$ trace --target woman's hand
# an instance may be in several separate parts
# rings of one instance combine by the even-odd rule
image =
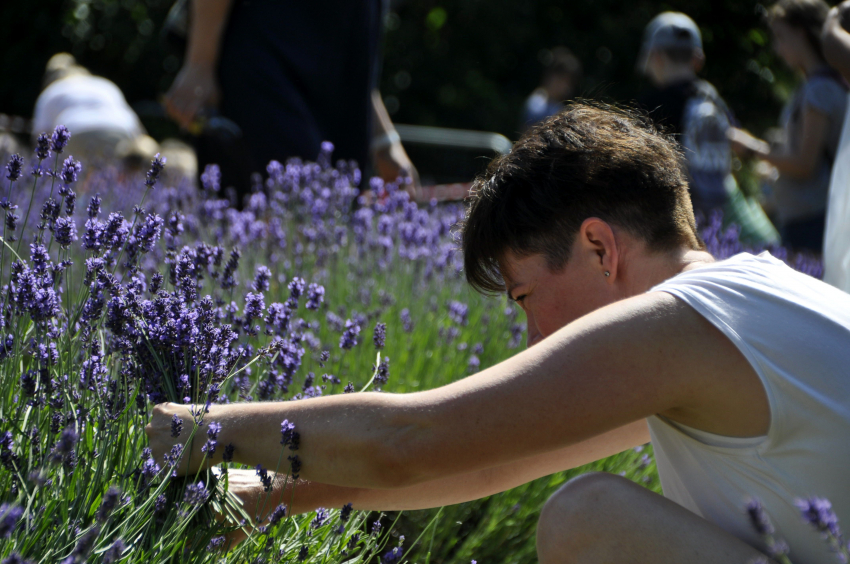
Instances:
[[[227,534],[226,539],[232,548],[247,538],[257,527],[267,524],[270,516],[280,503],[282,499],[280,484],[275,484],[271,492],[265,492],[256,472],[251,470],[229,469],[227,475],[228,491],[240,500],[244,513],[248,515],[249,519],[243,526]],[[240,523],[233,521],[233,517],[224,515],[219,513],[215,516],[217,520],[231,526],[235,526]],[[242,518],[236,515],[237,520]]]
[[[205,457],[201,449],[207,438],[205,431],[206,425],[197,430],[191,442],[189,438],[192,434],[194,423],[192,409],[203,409],[203,406],[194,406],[171,403],[165,403],[154,406],[151,419],[145,429],[154,460],[159,464],[163,465],[165,455],[170,454],[175,445],[182,445],[184,449],[180,462],[174,469],[178,475],[195,474],[201,467],[201,462]],[[182,420],[182,428],[177,437],[173,436],[173,424],[175,416]],[[204,416],[204,422],[210,422],[216,420],[211,416],[215,406],[210,406],[211,412]],[[223,451],[224,445],[219,444],[216,451],[216,455]],[[211,463],[207,461],[204,466],[209,467]]]

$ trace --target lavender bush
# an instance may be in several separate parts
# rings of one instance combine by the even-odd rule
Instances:
[[[352,162],[331,162],[332,146],[326,144],[317,162],[272,162],[241,210],[223,197],[217,168],[207,167],[199,191],[185,183],[163,186],[168,164],[157,157],[143,178],[130,176],[109,165],[90,171],[63,150],[71,133],[61,128],[39,137],[34,157],[9,156],[0,203],[4,216],[0,264],[0,562],[191,562],[344,561],[430,559],[437,561],[524,561],[533,556],[532,521],[549,492],[573,473],[558,474],[489,499],[435,511],[382,515],[353,512],[349,506],[292,517],[279,507],[264,528],[250,527],[257,509],[240,506],[228,491],[227,467],[232,468],[233,445],[218,444],[219,424],[205,419],[205,406],[212,402],[284,401],[372,389],[403,392],[434,387],[509,357],[522,342],[524,329],[514,306],[473,294],[465,285],[452,229],[463,212],[461,205],[418,205],[394,185],[371,180],[375,202],[357,205],[360,172]],[[205,456],[222,457],[225,472],[175,479],[170,471],[183,454],[177,449],[161,460],[152,459],[143,431],[153,404],[166,400],[194,404],[193,416],[172,421],[172,434],[203,442]],[[597,463],[594,468],[617,472],[658,489],[649,446]],[[256,469],[258,485],[297,474],[302,463],[295,452],[297,431],[283,421],[281,466]],[[720,256],[737,250],[735,233],[709,227],[707,241]],[[228,552],[225,534],[244,525],[250,539]],[[401,533],[414,541],[405,546],[392,536]],[[220,523],[212,517],[217,511],[232,516]]]

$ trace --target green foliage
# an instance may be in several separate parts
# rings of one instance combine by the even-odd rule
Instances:
[[[717,87],[744,125],[757,131],[775,123],[779,108],[795,83],[795,77],[779,63],[771,48],[769,34],[760,17],[764,9],[756,2],[721,1],[665,2],[642,0],[625,4],[613,0],[564,2],[552,0],[529,2],[466,0],[410,0],[396,3],[386,22],[382,92],[397,122],[494,131],[516,138],[520,107],[525,97],[538,85],[546,50],[560,44],[571,48],[585,64],[585,78],[580,90],[582,96],[627,102],[633,99],[646,84],[633,69],[645,24],[662,10],[683,10],[697,21],[704,36],[707,64],[703,75]],[[53,0],[49,9],[44,3],[6,2],[0,9],[0,49],[5,80],[14,80],[15,87],[0,89],[0,112],[30,116],[47,59],[57,51],[68,50],[97,74],[109,77],[121,87],[130,102],[154,99],[166,90],[180,64],[182,52],[166,46],[159,34],[171,0]]]
[[[628,103],[648,84],[634,70],[644,26],[658,13],[665,10],[685,11],[702,27],[707,61],[703,76],[716,86],[743,123],[757,130],[774,123],[781,103],[795,80],[771,51],[769,34],[762,21],[760,3],[732,1],[664,2],[650,1],[624,2],[582,0],[565,4],[556,0],[528,2],[465,0],[444,3],[439,0],[419,0],[400,3],[388,19],[382,85],[382,92],[394,111],[393,119],[399,122],[497,131],[511,138],[517,137],[519,110],[525,98],[539,83],[546,51],[559,44],[572,49],[583,62],[586,74],[579,95]]]

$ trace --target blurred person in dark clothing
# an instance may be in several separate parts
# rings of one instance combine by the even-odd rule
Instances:
[[[185,129],[201,116],[216,112],[236,125],[238,162],[220,161],[224,183],[235,185],[244,193],[249,182],[244,171],[263,171],[269,161],[298,157],[315,161],[324,140],[335,144],[334,158],[356,160],[361,167],[368,166],[371,155],[385,180],[391,181],[400,176],[415,176],[415,172],[376,92],[380,64],[379,51],[384,7],[381,0],[284,3],[271,0],[191,0],[185,61],[165,98],[166,111]],[[201,168],[210,161],[200,147]]]
[[[773,165],[780,172],[774,188],[783,243],[795,249],[820,253],[822,249],[826,214],[826,205],[832,167],[836,155],[847,105],[847,83],[825,60],[820,37],[830,7],[822,0],[780,0],[769,9],[769,21],[775,50],[787,65],[805,77],[782,111],[780,122],[784,133],[781,142],[772,145],[739,129],[730,130],[730,137],[737,152],[755,156]]]
[[[695,22],[684,13],[664,12],[655,17],[646,27],[637,65],[639,71],[648,77],[654,88],[639,98],[638,102],[660,127],[677,138],[685,152],[692,201],[695,212],[706,218],[718,210],[724,214],[724,223],[739,225],[741,238],[755,244],[778,242],[778,234],[758,203],[743,196],[732,173],[732,152],[726,134],[735,118],[712,84],[697,77],[705,63],[701,34]]]
[[[668,132],[676,136],[685,150],[691,184],[691,196],[695,210],[707,215],[715,209],[723,209],[728,200],[725,182],[731,171],[731,151],[725,134],[730,125],[730,113],[726,104],[711,84],[697,77],[705,62],[700,31],[693,20],[683,13],[664,12],[653,19],[646,28],[638,61],[638,70],[647,76],[655,88],[642,96],[637,102],[650,113],[654,121]]]
[[[564,102],[573,97],[582,78],[582,65],[579,59],[567,48],[559,46],[547,53],[549,59],[544,70],[540,85],[529,95],[524,104],[521,117],[521,131],[525,131],[532,125],[548,117],[557,113],[564,108]]]

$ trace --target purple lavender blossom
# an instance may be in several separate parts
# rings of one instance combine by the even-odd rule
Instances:
[[[281,443],[283,446],[287,446],[293,451],[298,450],[300,443],[300,435],[296,430],[295,424],[286,419],[285,418],[281,424],[281,432],[282,438]]]
[[[269,290],[269,281],[271,277],[271,271],[265,266],[259,265],[256,270],[253,286],[254,291],[259,293],[264,292]]]
[[[306,309],[311,310],[318,310],[323,302],[325,291],[324,287],[315,283],[310,283],[307,289],[307,301],[305,305]]]
[[[121,539],[117,539],[103,554],[102,562],[105,564],[113,564],[121,559],[122,556],[126,549],[126,545]]]
[[[213,421],[209,423],[207,431],[208,440],[206,442],[202,447],[202,452],[207,453],[211,458],[214,454],[217,447],[217,441],[218,435],[221,430],[221,424]]]
[[[172,418],[171,425],[171,436],[174,438],[178,438],[182,432],[183,424],[183,420],[174,414]]]
[[[16,214],[7,212],[5,219],[5,224],[8,231],[13,232],[17,229],[18,221],[20,218],[20,216]],[[15,240],[14,236],[8,238],[13,241]]]
[[[263,486],[264,491],[267,492],[271,491],[273,481],[271,476],[269,476],[267,469],[263,468],[262,465],[258,464],[255,469],[256,469],[256,473],[260,480]]]
[[[249,323],[251,318],[257,317],[261,317],[263,312],[265,309],[265,304],[263,294],[259,293],[249,293],[246,295],[244,312],[246,317],[246,324]]]
[[[74,242],[78,239],[76,225],[75,221],[71,218],[60,217],[55,220],[53,228],[55,240],[59,244],[61,248],[66,249]]]
[[[82,169],[81,162],[73,160],[73,156],[68,156],[63,162],[62,168],[60,174],[62,180],[66,185],[77,181],[77,177]]]
[[[352,382],[349,382],[344,388],[343,393],[353,393],[355,390],[354,386]]]
[[[301,562],[305,561],[309,556],[309,550],[307,546],[306,545],[302,545],[302,546],[297,557],[298,561]]]
[[[160,153],[157,153],[151,162],[151,166],[146,175],[145,186],[150,189],[154,187],[158,179],[160,174],[164,168],[166,163],[166,157],[160,157]]]
[[[349,503],[341,507],[339,517],[341,522],[343,523],[347,522],[350,518],[353,510],[353,503]]]
[[[63,125],[57,125],[51,137],[51,144],[52,150],[59,154],[61,154],[68,143],[70,141],[71,135],[70,131]]]
[[[291,466],[291,475],[294,480],[298,480],[302,466],[302,463],[298,455],[294,455],[287,457],[290,462]]]
[[[7,174],[7,178],[12,182],[17,181],[21,176],[24,163],[24,159],[18,154],[13,154],[6,166]]]
[[[46,133],[41,133],[37,138],[36,144],[35,153],[39,161],[43,161],[51,156],[51,152],[50,139]],[[40,172],[38,174],[40,177]]]
[[[146,458],[143,462],[140,471],[141,476],[145,479],[145,483],[149,483],[159,473],[161,469],[159,465],[155,462],[153,458]]]
[[[117,506],[120,501],[121,490],[114,486],[111,486],[103,496],[101,503],[96,515],[97,520],[102,523],[106,521]]]
[[[206,548],[207,551],[214,551],[218,550],[222,548],[225,542],[226,538],[225,536],[218,536],[210,539],[210,540]]]
[[[395,547],[387,552],[379,559],[382,564],[394,564],[398,563],[401,559],[403,555],[403,549],[400,547]]]
[[[375,536],[379,535],[382,529],[382,525],[380,521],[381,520],[377,520],[373,522],[371,532],[372,535]]]
[[[203,481],[199,481],[186,487],[184,494],[184,502],[192,506],[199,506],[205,504],[211,493],[207,490]]]
[[[179,462],[182,456],[184,449],[183,445],[179,444],[173,446],[169,453],[164,454],[164,461],[168,466],[175,467]]]
[[[75,212],[76,204],[76,200],[77,196],[75,192],[69,189],[65,197],[66,214],[69,216],[73,216]]]
[[[355,549],[360,540],[360,535],[359,533],[355,533],[350,537],[348,542],[347,545],[348,550],[351,550]]]
[[[315,517],[310,524],[310,528],[314,530],[321,526],[327,521],[329,517],[329,513],[327,509],[323,508],[317,508]]]
[[[375,383],[382,386],[388,382],[389,374],[389,367],[390,357],[383,357],[378,365],[376,374],[375,379]]]
[[[303,278],[298,277],[294,277],[287,286],[290,292],[290,297],[297,301],[304,292],[306,284]]]
[[[345,323],[345,328],[340,340],[339,345],[341,349],[349,350],[358,344],[358,338],[361,328],[359,324],[348,318]]]
[[[825,535],[831,535],[837,538],[841,538],[841,534],[838,524],[838,518],[834,512],[830,501],[826,499],[817,497],[810,497],[806,499],[797,499],[793,502],[800,510],[804,519],[805,520]]]
[[[378,322],[375,327],[373,337],[373,344],[377,350],[381,350],[384,348],[386,340],[386,324]]]
[[[62,432],[59,439],[55,445],[54,448],[55,453],[62,455],[67,455],[74,451],[78,441],[79,437],[77,433],[73,427],[66,427]]]
[[[0,538],[9,538],[15,530],[19,521],[23,515],[24,509],[19,506],[3,503],[0,507]]]
[[[201,183],[204,190],[211,193],[217,193],[220,189],[220,185],[221,175],[219,165],[211,164],[206,166],[204,171],[201,175]]]
[[[402,323],[403,330],[407,333],[411,333],[413,329],[414,325],[408,308],[403,308],[400,313],[400,319]]]
[[[287,510],[285,504],[279,504],[272,512],[269,518],[269,525],[270,527],[275,525],[279,522],[286,516]]]
[[[467,369],[470,374],[478,372],[480,368],[480,360],[477,355],[473,354],[468,360]]]
[[[101,199],[98,194],[91,198],[87,207],[87,214],[89,218],[94,219],[98,217],[100,213],[101,209]]]
[[[756,532],[761,536],[770,535],[774,534],[774,529],[760,501],[756,499],[751,499],[746,505],[746,510],[750,520],[751,524]]]
[[[467,305],[457,301],[451,301],[448,306],[450,319],[457,324],[463,326],[468,325],[468,317],[469,309]]]
[[[233,461],[235,447],[232,443],[228,443],[224,448],[223,457],[223,461],[228,463]]]

